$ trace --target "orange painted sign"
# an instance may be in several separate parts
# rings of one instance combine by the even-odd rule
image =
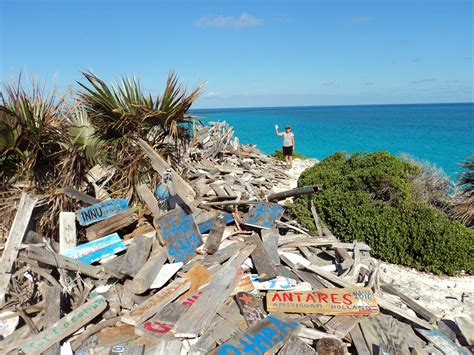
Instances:
[[[370,288],[332,288],[330,289],[323,289],[305,292],[296,292],[288,291],[267,293],[267,308],[268,312],[277,311],[291,313],[315,313],[329,315],[362,315],[379,313],[379,309],[374,295]]]

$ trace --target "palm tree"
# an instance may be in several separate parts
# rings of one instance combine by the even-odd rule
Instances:
[[[177,76],[173,73],[169,74],[164,93],[159,97],[144,94],[139,79],[125,77],[109,86],[95,74],[91,72],[84,72],[85,84],[78,82],[82,89],[78,94],[80,100],[87,112],[101,142],[100,161],[103,165],[114,167],[116,172],[109,188],[111,195],[132,197],[135,193],[135,186],[141,183],[154,181],[154,172],[148,160],[136,143],[138,138],[144,139],[156,149],[176,163],[181,151],[189,142],[188,130],[182,126],[190,121],[190,117],[187,113],[192,104],[199,96],[201,92],[200,85],[188,93],[182,84],[178,83]]]

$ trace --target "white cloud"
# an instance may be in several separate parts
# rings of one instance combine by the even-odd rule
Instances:
[[[212,98],[221,97],[221,95],[219,93],[210,91],[211,92],[207,92],[202,96],[205,98]]]
[[[264,24],[264,20],[247,13],[243,13],[239,16],[220,16],[212,17],[204,16],[200,18],[195,22],[195,26],[200,28],[204,27],[217,28],[230,28],[239,29],[253,27],[261,26]]]

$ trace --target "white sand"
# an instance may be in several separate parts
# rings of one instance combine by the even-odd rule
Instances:
[[[420,272],[410,268],[378,261],[380,264],[380,276],[382,281],[390,283],[399,290],[415,300],[420,304],[428,309],[440,318],[452,319],[456,316],[469,316],[474,320],[474,276],[463,276],[459,277],[437,276],[432,274]],[[290,178],[287,184],[274,186],[274,191],[278,192],[297,187],[297,179],[303,171],[318,162],[317,160],[306,160],[294,159],[292,168],[287,171]]]

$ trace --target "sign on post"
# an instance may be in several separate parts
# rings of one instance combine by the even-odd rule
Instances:
[[[192,217],[192,214],[186,214],[182,209],[178,207],[155,219],[154,223],[158,236],[165,247],[171,262],[187,262],[196,255],[196,248],[202,245],[201,235]]]
[[[128,209],[128,201],[122,198],[115,198],[117,199],[112,199],[84,208],[83,208],[76,212],[77,218],[80,224],[80,225],[84,226],[106,219],[124,211]]]
[[[379,309],[374,295],[370,288],[340,288],[342,289],[331,288],[305,292],[288,291],[267,293],[267,310],[270,312],[274,311],[292,313],[316,313],[328,315],[365,315],[378,313]]]

